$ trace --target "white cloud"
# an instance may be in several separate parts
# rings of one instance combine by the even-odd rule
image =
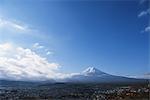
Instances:
[[[35,26],[25,22],[25,23],[22,21],[14,19],[8,19],[6,16],[6,18],[2,16],[0,16],[0,35],[2,34],[11,35],[13,34],[15,36],[29,35],[36,38],[44,39],[49,38],[42,32],[44,31],[41,31],[35,27]]]
[[[145,32],[150,32],[150,26],[149,26],[145,28]]]
[[[12,47],[10,43],[4,43],[6,44],[1,44],[0,47],[1,51],[2,49],[3,51],[12,49]]]
[[[141,16],[149,15],[150,13],[150,8],[146,10],[139,13],[138,17],[143,17]]]
[[[47,51],[46,55],[50,55],[54,53],[50,51]]]
[[[55,53],[53,52],[48,50],[47,47],[45,50],[45,46],[41,45],[38,43],[34,43],[32,47],[34,48],[32,49],[42,49],[43,51],[43,48],[46,53],[46,55],[50,55]]]
[[[39,44],[40,43],[35,43],[34,45],[33,43],[33,48],[37,49],[41,49],[45,47]]]
[[[146,33],[144,32],[149,33],[150,33],[150,26],[147,26],[143,31],[142,29],[141,33]]]
[[[0,17],[0,30],[4,30],[9,31],[12,33],[12,32],[17,33],[27,33],[32,32],[37,30],[32,29],[27,25],[19,22],[10,20],[3,18]]]
[[[16,47],[12,44],[8,43],[3,43],[5,44],[0,44],[0,78],[14,79],[23,80],[44,80],[54,78],[59,78],[62,74],[57,72],[58,68],[59,70],[60,65],[57,63],[51,62],[50,64],[47,59],[40,56],[31,50],[30,49],[26,49],[21,47]]]

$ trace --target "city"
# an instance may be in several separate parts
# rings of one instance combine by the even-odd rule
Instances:
[[[23,87],[23,86],[8,87],[1,87],[0,90],[0,100],[149,100],[149,97],[150,89],[148,85],[148,82],[147,84],[143,83],[139,84],[140,83],[128,84],[120,84],[116,83],[112,84],[108,83],[102,84],[88,83],[90,84],[66,83],[54,83],[56,84],[52,84],[32,85]]]

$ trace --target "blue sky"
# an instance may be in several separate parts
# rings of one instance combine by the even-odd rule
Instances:
[[[148,24],[148,19],[150,12],[147,1],[141,0],[125,1],[100,1],[102,0],[92,1],[88,0],[82,1],[77,1],[73,0],[71,1],[63,0],[65,1],[41,0],[36,1],[32,0],[14,0],[10,1],[6,0],[2,0],[0,3],[0,18],[2,19],[0,27],[0,43],[8,42],[27,48],[31,49],[33,45],[40,48],[33,51],[37,53],[41,56],[47,58],[49,62],[55,62],[59,63],[61,67],[59,70],[62,72],[79,72],[90,66],[95,67],[103,71],[111,74],[120,75],[134,75],[147,73],[149,71],[148,66],[148,52],[149,46],[148,42],[150,27]]]

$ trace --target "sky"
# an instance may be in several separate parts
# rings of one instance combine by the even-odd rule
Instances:
[[[100,0],[70,0],[72,1],[66,0],[35,0],[11,0],[13,1],[5,0],[1,0],[0,4],[0,65],[1,77],[9,77],[13,75],[15,77],[19,76],[24,77],[53,77],[64,76],[60,73],[73,73],[80,72],[89,67],[95,67],[102,71],[115,75],[120,75],[124,76],[129,75],[137,75],[144,74],[149,72],[149,36],[150,28],[149,21],[150,9],[148,0],[126,0],[122,1],[116,0],[106,0],[108,1]]]

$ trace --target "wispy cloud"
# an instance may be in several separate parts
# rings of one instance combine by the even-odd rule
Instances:
[[[21,33],[26,32],[33,31],[33,29],[29,28],[29,26],[25,24],[14,21],[2,18],[0,18],[0,30],[6,30],[10,31],[23,32]]]
[[[45,47],[43,46],[38,43],[34,43],[33,46],[33,48],[38,49],[43,49]]]
[[[50,55],[54,53],[50,51],[47,51],[46,55]]]
[[[139,17],[145,16],[150,14],[150,8],[146,10],[139,13],[138,16]]]
[[[150,26],[147,26],[144,31],[146,32],[150,32]]]
[[[34,52],[30,49],[25,48],[16,46],[12,45],[14,44],[8,43],[3,43],[5,44],[0,44],[0,78],[6,78],[15,79],[22,80],[20,79],[33,80],[41,80],[54,78],[58,78],[60,74],[61,76],[62,74],[57,72],[57,71],[60,67],[61,66],[57,63],[51,62],[50,63],[47,59],[40,56],[36,53]]]
[[[15,19],[10,19],[6,17],[2,16],[0,16],[0,34],[4,34],[5,33],[7,35],[13,34],[15,36],[20,36],[24,35],[29,36],[36,38],[45,40],[46,38],[50,38],[48,37],[47,36],[43,30],[42,31],[36,27],[35,26],[35,25],[28,23],[25,22],[21,20]]]
[[[32,47],[33,47],[34,50],[39,50],[46,51],[44,52],[47,56],[50,55],[54,54],[55,53],[51,51],[47,48],[39,43],[34,43]]]
[[[141,31],[141,33],[150,33],[150,26],[147,26],[146,28]]]

